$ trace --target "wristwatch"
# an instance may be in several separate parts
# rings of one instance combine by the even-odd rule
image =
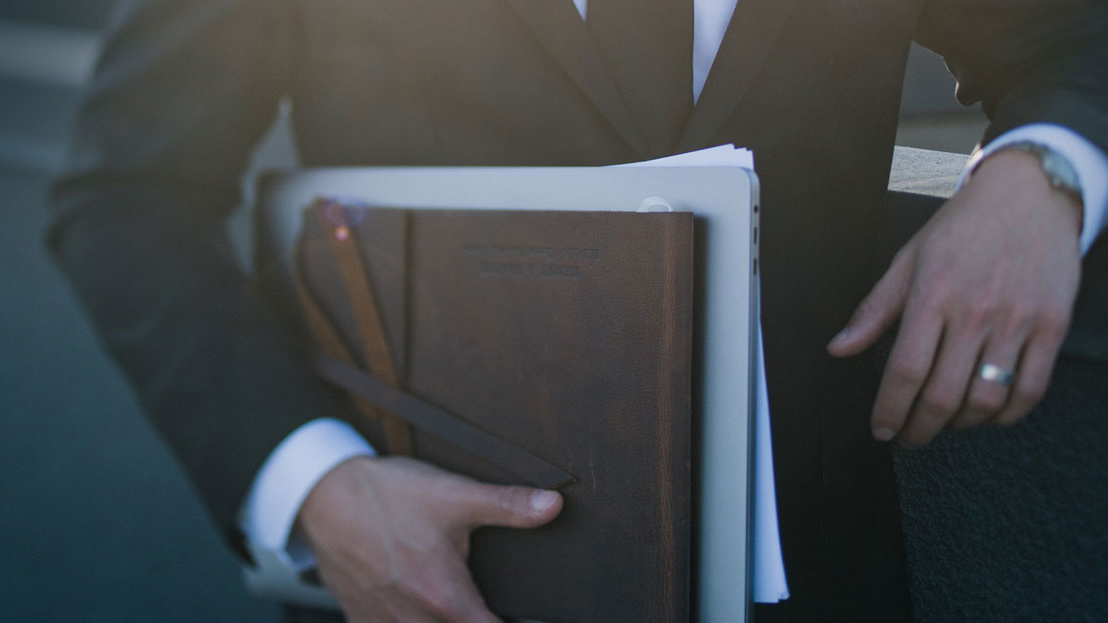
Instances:
[[[1079,201],[1083,201],[1082,189],[1078,173],[1068,158],[1046,145],[1030,141],[1019,141],[1002,146],[998,151],[1009,149],[1015,149],[1028,152],[1038,157],[1040,164],[1052,187],[1073,197]]]

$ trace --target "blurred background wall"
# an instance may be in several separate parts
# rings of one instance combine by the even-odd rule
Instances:
[[[45,193],[49,180],[63,162],[68,134],[85,84],[93,67],[113,0],[0,0],[0,281],[0,604],[0,619],[14,621],[276,621],[277,608],[244,595],[235,560],[223,548],[164,446],[144,421],[118,372],[104,355],[81,310],[42,247]],[[937,56],[913,48],[904,96],[898,144],[969,153],[984,127],[979,114],[954,103],[952,82]],[[258,162],[286,163],[292,154],[287,134],[278,130],[258,153]]]

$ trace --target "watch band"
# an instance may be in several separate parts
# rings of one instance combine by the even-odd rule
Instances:
[[[1031,141],[1018,141],[1003,146],[999,151],[1010,149],[1015,149],[1028,152],[1038,157],[1040,164],[1052,187],[1074,197],[1079,201],[1083,200],[1082,186],[1076,169],[1067,157],[1046,145]]]

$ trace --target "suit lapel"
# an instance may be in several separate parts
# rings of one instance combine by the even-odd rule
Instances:
[[[595,41],[631,111],[651,146],[653,156],[667,155],[675,148],[692,110],[693,0],[589,0],[587,27],[594,33]]]
[[[617,131],[642,157],[649,157],[651,151],[643,133],[634,120],[627,105],[602,59],[590,32],[569,0],[507,0],[533,32],[541,44],[551,53],[577,86],[594,104]]]
[[[772,47],[780,36],[797,0],[739,0],[703,90],[685,128],[678,146],[680,152],[704,146],[728,119],[760,70]]]

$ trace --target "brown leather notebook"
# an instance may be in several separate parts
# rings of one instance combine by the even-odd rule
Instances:
[[[559,487],[565,497],[564,511],[553,523],[535,530],[484,528],[474,534],[470,566],[490,608],[501,615],[561,623],[686,622],[689,614],[693,215],[686,213],[570,212],[375,209],[321,199],[306,214],[294,270],[307,318],[322,353],[317,366],[326,379],[349,391],[357,408],[351,421],[379,448],[406,453],[485,481]]]

